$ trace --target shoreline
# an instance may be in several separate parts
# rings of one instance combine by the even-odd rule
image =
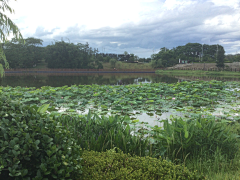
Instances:
[[[80,73],[78,74],[83,73],[155,73],[155,71],[5,71],[6,74],[11,74],[26,73],[32,74],[35,73]]]

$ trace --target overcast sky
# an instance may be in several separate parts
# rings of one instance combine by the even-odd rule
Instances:
[[[89,43],[90,47],[97,48],[100,52],[111,53],[122,53],[125,51],[136,54],[140,57],[149,57],[154,53],[158,52],[160,48],[165,47],[169,49],[189,43],[219,44],[225,47],[226,54],[231,54],[240,53],[240,0],[16,0],[18,1],[10,0],[10,6],[15,10],[15,14],[9,15],[20,29],[24,38],[31,37],[39,38],[44,41],[44,45],[48,45],[55,41],[60,41],[61,39],[75,43]]]

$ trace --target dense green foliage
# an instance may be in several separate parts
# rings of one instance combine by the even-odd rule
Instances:
[[[0,96],[0,115],[1,119],[0,124],[0,179],[8,179],[11,177],[15,179],[34,179],[36,180],[45,178],[52,179],[68,179],[78,177],[81,172],[81,165],[80,167],[81,155],[80,146],[76,144],[76,140],[72,138],[71,134],[66,127],[62,126],[58,121],[51,118],[46,114],[43,114],[47,107],[46,105],[39,108],[33,104],[33,106],[23,105],[18,101],[13,101],[5,96]]]
[[[19,43],[15,38],[10,42],[6,42],[3,47],[7,60],[8,58],[10,68],[31,68],[36,66],[40,61],[45,60],[48,64],[48,68],[75,68],[88,69],[86,68],[93,69],[99,69],[103,68],[102,64],[99,59],[96,55],[97,50],[90,48],[88,44],[84,45],[80,43],[76,45],[72,43],[67,43],[63,41],[57,42],[53,44],[46,47],[41,47],[43,41],[40,39],[32,38],[28,38],[24,40],[27,43],[23,44]]]
[[[132,156],[128,154],[123,154],[121,150],[117,149],[111,149],[106,152],[102,152],[86,151],[83,152],[83,159],[82,163],[83,169],[82,179],[86,180],[93,179],[91,180],[100,179],[114,179],[118,180],[125,179],[136,179],[140,180],[151,179],[165,179],[163,180],[172,179],[180,179],[184,180],[191,179],[205,179],[203,175],[199,175],[195,172],[191,172],[186,168],[181,165],[175,165],[172,163],[165,160],[148,157],[142,157]]]
[[[236,62],[240,62],[240,54],[231,55],[233,54],[227,54],[229,55],[225,55],[225,62],[230,62],[228,63]]]
[[[222,67],[224,63],[224,54],[225,52],[223,46],[219,45],[211,45],[195,43],[189,43],[183,46],[177,46],[177,47],[170,50],[166,48],[161,48],[159,52],[157,54],[153,54],[152,57],[152,65],[154,68],[163,67],[170,67],[174,65],[179,63],[179,59],[183,60],[187,60],[190,62],[201,62],[199,61],[206,62],[216,62],[216,59],[219,66],[220,67]]]
[[[31,68],[35,66],[36,66],[37,63],[44,58],[44,48],[39,46],[42,45],[43,40],[39,39],[32,38],[29,38],[25,39],[25,44],[19,43],[16,39],[12,39],[11,41],[4,44],[4,46],[3,46],[6,57],[9,63],[10,68]]]
[[[103,68],[102,64],[96,56],[97,51],[95,48],[94,51],[91,47],[90,48],[88,43],[84,44],[79,43],[76,45],[72,43],[67,43],[63,41],[59,41],[61,42],[55,42],[55,44],[50,45],[46,47],[46,62],[48,63],[48,67],[51,68],[70,68],[91,69],[99,69]]]

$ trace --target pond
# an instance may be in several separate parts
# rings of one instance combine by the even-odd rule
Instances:
[[[198,82],[194,82],[189,79],[178,79],[174,77],[157,75],[153,73],[145,74],[130,73],[120,74],[119,73],[113,74],[108,73],[104,74],[94,74],[86,73],[84,74],[54,74],[48,75],[44,74],[26,75],[19,74],[19,76],[8,75],[1,81],[1,85],[8,88],[2,90],[10,93],[13,98],[20,98],[23,103],[35,104],[39,105],[49,103],[56,107],[53,111],[63,111],[63,113],[69,113],[73,112],[81,114],[87,114],[89,109],[101,115],[106,115],[117,114],[130,116],[132,120],[138,120],[147,123],[152,126],[161,126],[159,120],[168,119],[173,115],[184,117],[190,110],[194,113],[201,113],[203,112],[217,116],[224,114],[224,111],[229,110],[239,106],[239,102],[232,102],[232,94],[222,92],[224,97],[218,97],[221,91],[217,87],[219,86],[224,87],[225,85],[220,82],[207,83],[207,81]],[[215,84],[216,88],[209,88],[210,84]],[[220,101],[217,105],[212,101],[217,99]],[[28,87],[40,88],[35,91]],[[239,114],[238,109],[231,113]],[[142,84],[140,86],[130,84]],[[7,85],[17,88],[7,87]]]
[[[194,76],[186,76],[188,77],[180,76],[158,75],[154,73],[75,73],[58,73],[54,74],[54,73],[49,74],[45,73],[25,74],[24,73],[12,74],[6,73],[6,77],[0,80],[0,86],[9,86],[14,87],[18,86],[25,87],[34,87],[39,88],[43,86],[61,87],[66,85],[69,86],[76,84],[77,85],[89,85],[94,84],[103,85],[121,85],[130,84],[149,83],[157,83],[161,82],[170,83],[174,83],[185,80],[190,81],[199,79],[200,80],[208,81],[212,80],[227,81],[239,81],[239,78],[224,78],[217,76],[206,76],[202,77]]]

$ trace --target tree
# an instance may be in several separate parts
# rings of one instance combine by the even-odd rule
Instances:
[[[4,43],[3,48],[7,61],[8,59],[9,67],[12,68],[31,68],[38,63],[38,61],[42,60],[44,57],[44,49],[43,47],[39,47],[39,45],[42,45],[42,41],[41,39],[29,38],[25,39],[25,44],[19,42],[17,39],[13,38],[11,39],[13,40]]]
[[[10,0],[0,0],[1,5],[0,6],[0,43],[5,43],[7,39],[8,36],[12,33],[15,38],[19,40],[19,39],[23,39],[22,35],[20,32],[20,31],[14,22],[4,13],[5,11],[11,13],[11,14],[15,12],[14,11],[8,4],[8,1]],[[9,67],[8,63],[1,45],[0,47],[0,78],[2,78],[4,74],[4,66],[7,70]]]
[[[224,68],[224,64],[225,52],[224,48],[222,46],[218,46],[217,59],[216,66],[219,68]]]
[[[151,62],[151,66],[154,68],[163,68],[164,67],[162,63],[162,59],[157,59],[159,60],[152,60]]]
[[[84,44],[78,43],[77,45],[69,42],[61,41],[57,42],[56,40],[55,44],[49,45],[46,47],[45,54],[46,62],[48,63],[48,67],[51,68],[65,68],[76,69],[74,68],[83,69],[102,69],[103,67],[102,63],[99,61],[99,57],[95,57],[97,56],[92,52],[94,52],[88,43]]]
[[[84,60],[88,60],[89,58],[87,54],[87,52],[84,46],[82,47],[79,46],[81,45],[76,45],[72,43],[67,43],[63,41],[59,41],[61,42],[55,42],[55,44],[47,46],[46,57],[46,62],[48,63],[48,67],[51,68],[79,68],[86,65],[84,64],[86,64]]]
[[[123,64],[121,61],[117,61],[115,66],[116,66],[117,69],[121,69]]]
[[[134,61],[139,61],[140,58],[136,55],[134,55]]]
[[[117,62],[116,59],[112,58],[113,59],[109,59],[111,60],[109,61],[112,68],[115,68],[116,62]]]
[[[21,58],[22,60],[21,56],[23,53],[24,52],[22,48],[22,44],[17,42],[19,41],[14,38],[10,41],[8,41],[3,44],[3,48],[4,52],[5,55],[7,60],[8,60],[9,66],[11,68],[21,68],[21,63],[22,65]]]
[[[173,66],[173,65],[177,64],[177,60],[175,52],[175,50],[170,50],[164,47],[162,48],[161,48],[159,52],[157,54],[153,54],[151,57],[152,61],[152,67],[157,68]]]
[[[132,62],[130,63],[134,62],[135,59],[134,54],[130,54],[129,56],[130,56],[128,60],[128,62]]]

